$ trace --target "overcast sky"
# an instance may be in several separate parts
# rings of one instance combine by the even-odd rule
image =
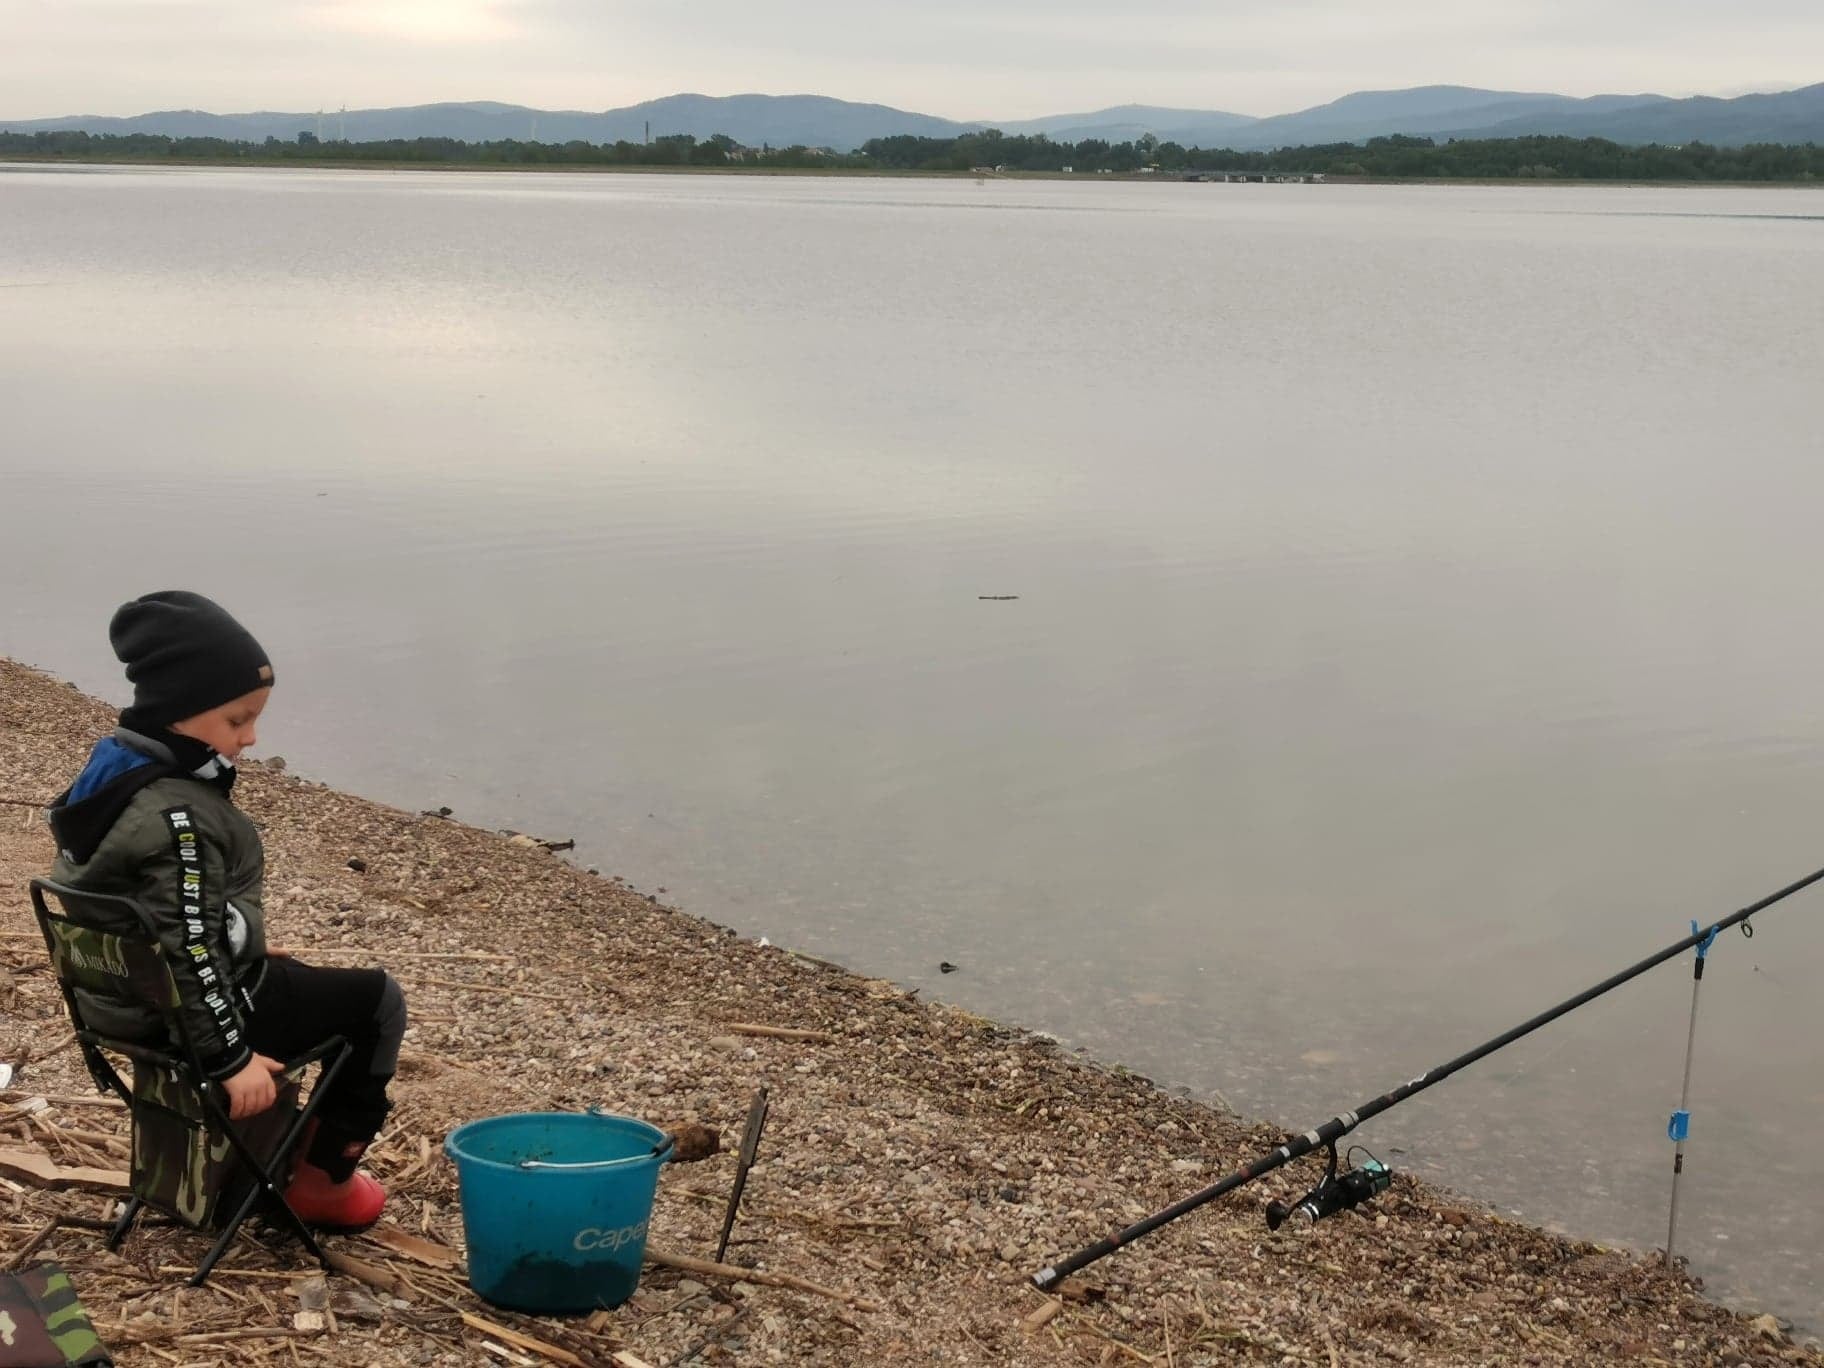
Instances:
[[[885,4],[859,0],[0,0],[0,116],[19,118],[193,107],[222,112],[380,106],[483,98],[547,108],[603,109],[676,92],[820,93],[959,118],[1016,118],[1133,102],[1270,114],[1305,108],[1353,90],[1445,83],[1578,94],[1651,91],[1674,95],[1784,89],[1824,80],[1824,0],[1255,0],[900,0]]]

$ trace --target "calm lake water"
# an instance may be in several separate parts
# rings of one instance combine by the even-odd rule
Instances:
[[[104,624],[120,599],[173,584],[214,592],[256,627],[283,678],[262,746],[305,774],[414,809],[449,804],[463,820],[578,838],[578,856],[713,919],[1056,1035],[1160,1079],[1301,1129],[1381,1092],[1824,862],[1823,193],[1721,189],[1425,188],[11,168],[0,172],[0,650],[120,698]],[[1591,1238],[1662,1244],[1691,979],[1681,960],[1367,1126],[1357,1137],[1387,1158]],[[1717,1293],[1823,1322],[1824,894],[1810,893],[1718,944],[1705,983],[1681,1241]],[[1061,1251],[1099,1232],[1059,1229]]]

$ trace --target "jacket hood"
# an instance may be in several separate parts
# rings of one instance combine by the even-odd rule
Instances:
[[[200,765],[185,763],[198,757],[186,754],[180,757],[164,737],[146,735],[123,727],[96,744],[76,781],[50,805],[48,816],[54,839],[66,859],[75,864],[87,864],[139,790],[162,778],[188,774],[216,785],[226,794],[235,777],[232,765],[186,737],[171,739],[203,753]]]

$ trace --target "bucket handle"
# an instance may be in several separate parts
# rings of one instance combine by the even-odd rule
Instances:
[[[530,1159],[523,1159],[515,1166],[521,1169],[573,1170],[594,1168],[612,1164],[625,1163],[626,1159],[565,1162],[553,1162]],[[666,1132],[660,1141],[651,1148],[647,1155],[630,1157],[659,1157],[662,1163],[668,1161],[676,1143],[675,1136]],[[606,1116],[614,1114],[599,1106],[591,1106],[586,1114],[593,1116]]]

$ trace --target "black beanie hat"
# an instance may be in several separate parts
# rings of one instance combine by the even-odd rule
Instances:
[[[251,634],[222,607],[200,594],[175,590],[152,593],[124,604],[116,611],[109,628],[110,641],[135,690],[133,708],[144,720],[162,725],[191,718],[274,682],[267,655]]]

